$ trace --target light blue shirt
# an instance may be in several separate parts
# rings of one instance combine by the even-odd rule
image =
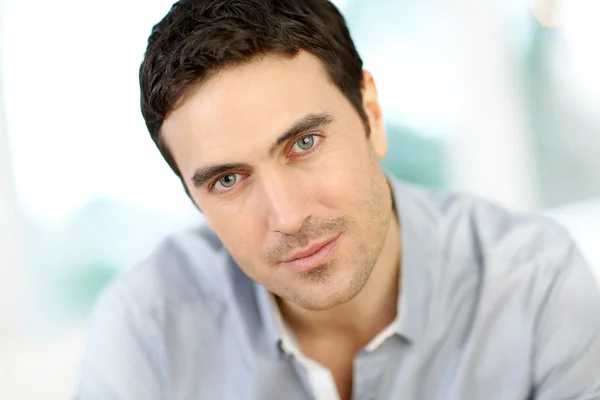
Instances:
[[[476,400],[600,400],[600,292],[593,274],[564,229],[539,216],[515,215],[479,199],[431,191],[404,184],[390,178],[402,232],[402,279],[399,312],[394,323],[354,357],[353,400],[421,399]],[[211,230],[203,227],[166,239],[147,260],[120,276],[105,292],[93,311],[77,391],[77,400],[193,400],[307,400],[324,398],[305,359],[282,343],[282,328],[268,292],[243,274]]]

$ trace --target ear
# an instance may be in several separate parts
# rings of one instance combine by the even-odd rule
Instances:
[[[379,103],[377,91],[375,83],[372,74],[367,71],[363,71],[362,94],[364,109],[368,118],[368,122],[370,129],[369,139],[377,157],[382,158],[386,155],[388,147],[387,142],[381,107]]]

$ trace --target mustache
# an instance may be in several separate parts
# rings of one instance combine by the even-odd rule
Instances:
[[[267,251],[264,257],[267,264],[276,263],[284,259],[298,249],[306,247],[312,242],[327,238],[340,233],[345,233],[351,227],[351,219],[347,216],[340,216],[329,219],[319,221],[307,220],[297,234],[291,235],[282,235],[277,243]]]

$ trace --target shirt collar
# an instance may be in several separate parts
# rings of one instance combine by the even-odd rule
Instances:
[[[388,173],[388,179],[392,192],[398,216],[402,242],[401,267],[401,288],[398,305],[398,313],[394,323],[394,332],[413,343],[417,342],[425,333],[432,295],[431,290],[431,268],[439,263],[439,243],[434,216],[435,211],[426,198],[424,189],[399,181]]]
[[[269,348],[278,350],[281,349],[282,343],[282,339],[276,318],[281,314],[276,314],[273,310],[271,294],[261,285],[255,282],[253,282],[257,303],[259,314],[262,321],[263,331]]]
[[[297,356],[300,351],[300,347],[293,333],[288,327],[284,320],[282,316],[276,300],[274,296],[270,294],[270,309],[274,317],[276,328],[279,334],[281,346],[283,351],[288,354],[293,354]]]
[[[434,211],[426,201],[419,201],[419,197],[423,197],[422,189],[401,182],[391,175],[387,174],[398,216],[402,242],[401,271],[401,289],[398,299],[398,314],[393,323],[372,341],[374,347],[391,335],[390,331],[403,337],[412,343],[416,342],[423,336],[428,315],[429,303],[432,297],[429,288],[431,282],[431,266],[437,263],[439,254],[436,238],[438,234],[434,228],[432,215]],[[279,348],[287,352],[294,347],[294,336],[288,332],[279,310],[270,293],[261,285],[254,283],[259,311],[262,318],[267,341],[272,344],[274,348]]]

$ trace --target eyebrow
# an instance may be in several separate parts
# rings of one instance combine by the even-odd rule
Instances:
[[[276,141],[270,149],[269,153],[273,154],[277,148],[292,138],[302,133],[309,131],[318,129],[330,124],[334,121],[334,117],[327,113],[320,113],[316,114],[309,114],[297,121],[284,133],[278,137]]]
[[[278,148],[292,138],[302,133],[309,131],[318,129],[330,124],[334,121],[334,117],[330,114],[326,113],[317,113],[307,115],[297,121],[281,135],[276,140],[269,150],[269,154],[273,154]],[[219,175],[232,170],[247,169],[251,169],[250,165],[243,163],[229,163],[227,164],[211,165],[197,169],[194,173],[191,179],[194,187],[198,188],[204,185],[215,177]]]

